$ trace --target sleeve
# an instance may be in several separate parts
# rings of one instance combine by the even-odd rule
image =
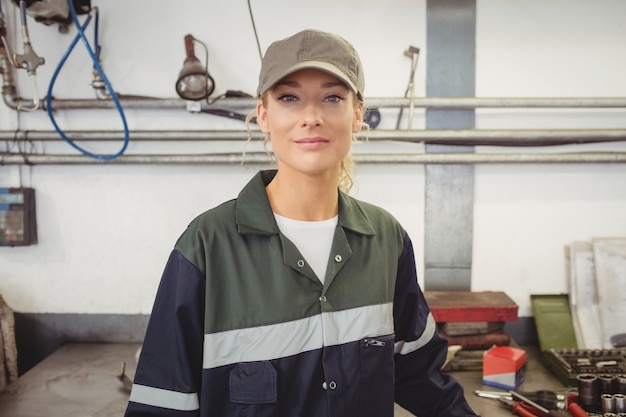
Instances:
[[[394,300],[394,320],[396,335],[395,353],[396,390],[395,399],[398,404],[417,416],[458,417],[477,416],[466,401],[462,386],[452,376],[439,372],[446,358],[448,343],[437,331],[436,324],[421,290],[418,284],[413,247],[409,237],[405,234],[403,251],[399,261]]]
[[[173,250],[169,258],[160,282],[144,340],[125,417],[174,416],[199,416],[199,394],[201,387],[204,305],[204,277],[193,264],[183,257],[179,251]]]

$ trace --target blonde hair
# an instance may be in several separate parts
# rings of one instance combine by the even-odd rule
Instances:
[[[356,169],[356,165],[350,153],[348,153],[342,160],[340,164],[340,169],[338,179],[338,188],[342,191],[348,194],[355,184],[354,176]],[[245,122],[248,133],[248,142],[252,141],[252,131],[250,124],[256,116],[256,110],[252,110],[246,117]],[[274,160],[273,154],[269,150],[267,145],[270,143],[271,139],[269,133],[267,133],[263,141],[263,145],[266,152],[270,157],[273,162]],[[365,111],[362,100],[357,95],[353,93],[355,109],[360,108],[363,112]],[[260,99],[264,107],[266,107],[267,101],[267,97],[268,91],[262,95]],[[355,135],[353,135],[352,140],[356,141]]]

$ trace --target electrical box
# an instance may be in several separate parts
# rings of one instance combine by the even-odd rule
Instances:
[[[37,243],[35,203],[35,196],[34,189],[30,188],[0,188],[0,246],[25,246]]]

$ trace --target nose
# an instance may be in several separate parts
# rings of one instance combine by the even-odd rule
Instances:
[[[302,127],[311,127],[318,126],[322,125],[323,121],[322,115],[320,109],[315,103],[311,103],[306,106],[303,111]]]

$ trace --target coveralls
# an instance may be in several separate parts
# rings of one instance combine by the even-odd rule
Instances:
[[[237,198],[210,209],[193,220],[177,242],[165,267],[146,333],[125,417],[168,416],[226,417],[393,417],[394,401],[418,416],[463,417],[476,415],[467,404],[462,388],[455,379],[439,371],[446,357],[447,341],[438,334],[433,317],[418,285],[413,248],[407,233],[389,213],[339,191],[339,214],[323,285],[293,243],[279,232],[265,189],[277,171],[260,171],[241,191]]]

